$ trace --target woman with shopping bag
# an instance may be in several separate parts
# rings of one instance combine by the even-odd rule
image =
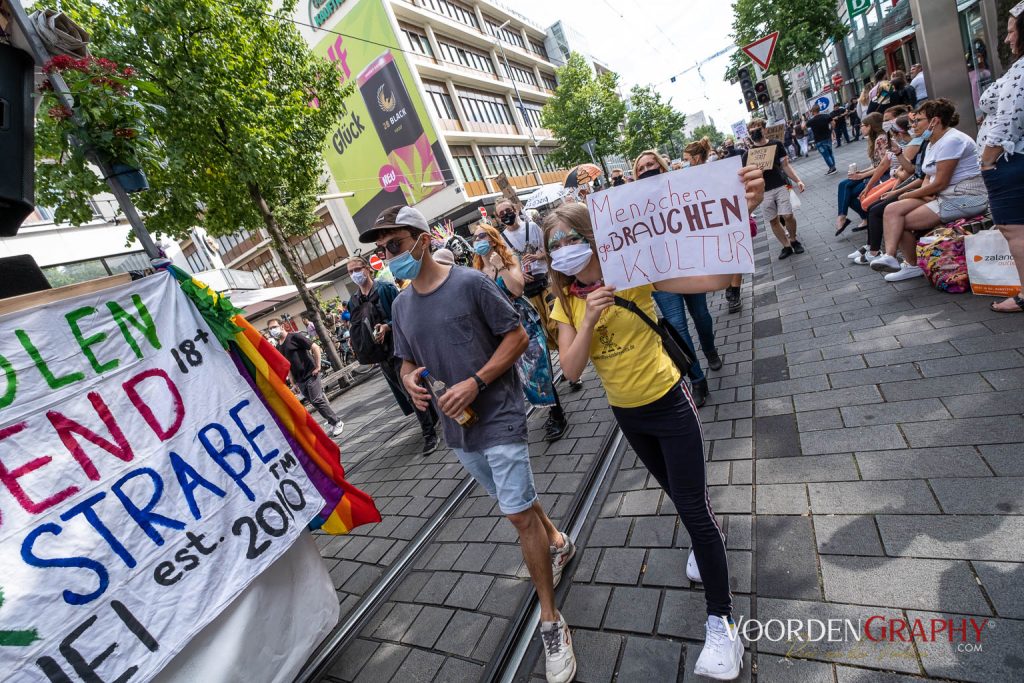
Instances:
[[[979,131],[977,142],[981,150],[981,175],[988,192],[993,221],[1005,238],[1015,262],[1020,282],[1024,283],[1024,195],[1020,192],[1024,184],[1024,58],[1024,4],[1024,0],[1009,10],[1006,41],[1010,47],[1014,62],[1004,75],[986,90],[980,100],[980,108],[986,117]],[[1024,312],[1024,301],[1019,291],[1016,295],[991,305],[993,311],[1008,313]]]

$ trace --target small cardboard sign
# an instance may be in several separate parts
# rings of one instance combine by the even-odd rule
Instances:
[[[502,172],[495,177],[495,182],[504,197],[512,202],[515,207],[520,208],[521,204],[517,193],[515,187],[511,185],[506,174]]]
[[[741,161],[738,156],[711,163],[662,174],[589,195],[587,200],[604,282],[621,290],[674,278],[716,274],[753,273],[754,269],[748,214],[744,188],[738,176]]]
[[[779,124],[766,127],[764,131],[765,137],[770,140],[784,141],[785,131],[785,124]]]
[[[773,144],[759,146],[752,146],[748,149],[747,156],[747,164],[756,166],[765,172],[772,169],[774,165],[776,152],[777,147]]]

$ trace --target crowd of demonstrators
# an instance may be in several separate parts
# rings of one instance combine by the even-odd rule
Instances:
[[[438,438],[435,427],[439,418],[433,406],[428,406],[425,411],[418,409],[409,398],[401,380],[401,359],[394,353],[393,316],[393,303],[400,292],[394,284],[373,278],[371,267],[365,258],[357,255],[350,258],[346,266],[348,274],[358,289],[347,304],[351,317],[350,344],[359,363],[378,366],[404,415],[415,414],[420,426],[423,437],[422,456],[431,454],[438,448]]]
[[[695,674],[726,680],[737,677],[742,664],[743,644],[735,635],[725,540],[709,503],[701,427],[696,405],[681,379],[682,372],[666,352],[654,318],[654,293],[703,294],[729,286],[731,275],[676,278],[619,292],[604,284],[589,214],[583,206],[567,204],[553,210],[544,221],[544,232],[556,298],[553,318],[558,322],[560,362],[566,375],[578,378],[588,362],[592,362],[605,389],[616,420],[634,451],[672,500],[691,538],[692,551],[685,570],[688,579],[704,582],[707,607],[706,641],[694,669]],[[756,207],[764,196],[764,183],[760,169],[745,167],[739,172],[744,180],[749,209]],[[664,171],[663,164],[655,162],[642,173],[656,174]],[[649,163],[641,158],[638,170]],[[656,153],[641,156],[661,158]]]
[[[987,189],[993,221],[1006,239],[1020,278],[1020,283],[1024,283],[1024,177],[1024,58],[1024,1],[1011,8],[1007,21],[1007,43],[1014,61],[1005,74],[987,89],[980,98],[979,107],[985,118],[981,126],[977,140],[981,155],[980,160],[981,175]],[[992,309],[998,312],[1016,313],[1024,310],[1024,298],[1019,295],[992,304]]]
[[[289,375],[293,385],[298,388],[305,398],[329,424],[331,435],[337,437],[343,433],[344,423],[333,410],[324,393],[321,381],[321,351],[320,346],[312,342],[308,336],[301,332],[291,332],[282,327],[279,319],[275,318],[268,321],[268,334],[278,342],[277,349],[290,363]]]
[[[785,259],[794,254],[803,254],[805,249],[797,237],[797,222],[791,205],[788,185],[792,181],[801,193],[805,191],[805,185],[792,166],[781,142],[770,140],[764,136],[765,122],[761,119],[753,119],[747,127],[752,147],[756,148],[770,146],[774,146],[772,167],[764,172],[765,191],[762,206],[762,216],[769,224],[776,238],[783,246],[778,258]],[[743,166],[747,165],[748,153],[743,153]],[[834,160],[831,168],[834,172]]]
[[[473,266],[492,279],[509,298],[519,315],[521,322],[529,337],[528,347],[515,363],[528,401],[535,406],[550,408],[547,420],[544,425],[545,439],[551,441],[561,438],[567,428],[567,420],[554,384],[554,374],[547,343],[547,336],[538,309],[523,295],[527,284],[519,259],[496,228],[484,222],[479,222],[473,234],[474,257]],[[535,260],[535,265],[544,263]],[[547,305],[542,307],[547,314]]]
[[[529,457],[527,424],[522,382],[513,367],[530,342],[515,306],[492,279],[476,269],[438,264],[430,252],[430,237],[425,217],[413,207],[399,206],[384,210],[372,225],[362,231],[359,239],[385,248],[393,274],[411,283],[393,302],[395,353],[402,361],[401,378],[416,407],[424,411],[432,401],[440,411],[445,440],[463,466],[496,502],[519,536],[520,547],[540,604],[541,631],[547,678],[550,683],[565,683],[575,676],[576,664],[569,628],[555,606],[554,589],[576,548],[568,537],[554,527],[538,499]]]

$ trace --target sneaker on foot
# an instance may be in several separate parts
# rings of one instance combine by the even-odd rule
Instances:
[[[785,246],[781,251],[779,255],[779,260],[784,260],[790,256],[794,253],[794,249],[790,246]]]
[[[554,441],[560,439],[564,434],[567,427],[567,421],[564,415],[556,415],[553,411],[550,412],[547,420],[544,425],[545,434],[544,439],[547,441]]]
[[[694,402],[697,407],[702,407],[705,403],[709,394],[709,390],[706,378],[701,381],[691,381],[691,394]]]
[[[740,298],[741,287],[738,287],[731,286],[726,288],[726,292],[725,297],[728,302],[738,301]]]
[[[569,381],[570,389],[571,392],[577,392],[583,389],[583,383],[582,379],[577,381]]]
[[[706,356],[708,363],[709,368],[714,371],[717,371],[721,369],[723,365],[720,355],[716,351],[712,351],[708,353],[707,352]]]
[[[332,437],[336,437],[341,436],[343,432],[345,427],[344,422],[339,420],[338,422],[333,425],[331,433]]]
[[[847,259],[854,260],[858,258],[858,257],[862,255],[868,250],[868,246],[864,246],[855,251],[848,255]]]
[[[434,452],[438,447],[439,443],[437,435],[429,435],[424,437],[424,445],[420,455],[427,456]]]
[[[859,265],[870,265],[872,261],[880,257],[882,253],[878,252],[872,252],[868,250],[863,253],[858,255],[853,261],[854,264]]]
[[[900,268],[900,263],[895,257],[887,254],[883,254],[876,259],[872,260],[870,265],[873,270],[881,272],[892,273],[899,272]]]
[[[706,638],[704,646],[694,668],[694,674],[718,680],[732,680],[738,677],[743,663],[744,646],[735,625],[730,623],[725,616],[709,616],[706,623]]]
[[[899,271],[890,273],[885,276],[885,280],[889,282],[897,282],[912,279],[918,277],[922,277],[924,273],[923,269],[915,265],[911,265],[907,263],[903,263]]]
[[[689,580],[698,583],[702,583],[702,581],[698,566],[696,561],[694,552],[691,550],[689,553],[686,566],[686,575]]]
[[[575,545],[564,532],[559,532],[563,541],[563,545],[559,547],[553,545],[549,546],[552,562],[552,566],[553,586],[557,588],[564,569],[575,555],[576,549]]]
[[[794,253],[798,254],[802,254],[805,252],[805,248],[803,247],[802,243],[797,240],[792,240],[791,245]]]
[[[742,306],[741,300],[737,299],[728,302],[728,313],[735,313],[741,310]]]
[[[541,621],[540,631],[542,646],[544,650],[546,679],[548,683],[567,683],[573,679],[576,673],[576,661],[572,646],[572,641],[569,628],[560,614],[558,621],[547,622]]]
[[[831,175],[836,173],[838,171],[837,170],[834,166],[827,171],[825,175]]]

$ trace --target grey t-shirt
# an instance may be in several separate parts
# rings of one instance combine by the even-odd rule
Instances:
[[[520,318],[513,306],[492,280],[480,271],[454,265],[445,281],[430,294],[418,294],[411,285],[397,297],[393,305],[395,356],[425,368],[449,387],[468,378],[484,366],[501,343],[503,336],[520,326]],[[462,428],[456,421],[441,414],[445,439],[449,447],[473,451],[496,445],[527,441],[527,431],[523,388],[514,367],[484,389],[471,406],[480,419],[469,428]]]

